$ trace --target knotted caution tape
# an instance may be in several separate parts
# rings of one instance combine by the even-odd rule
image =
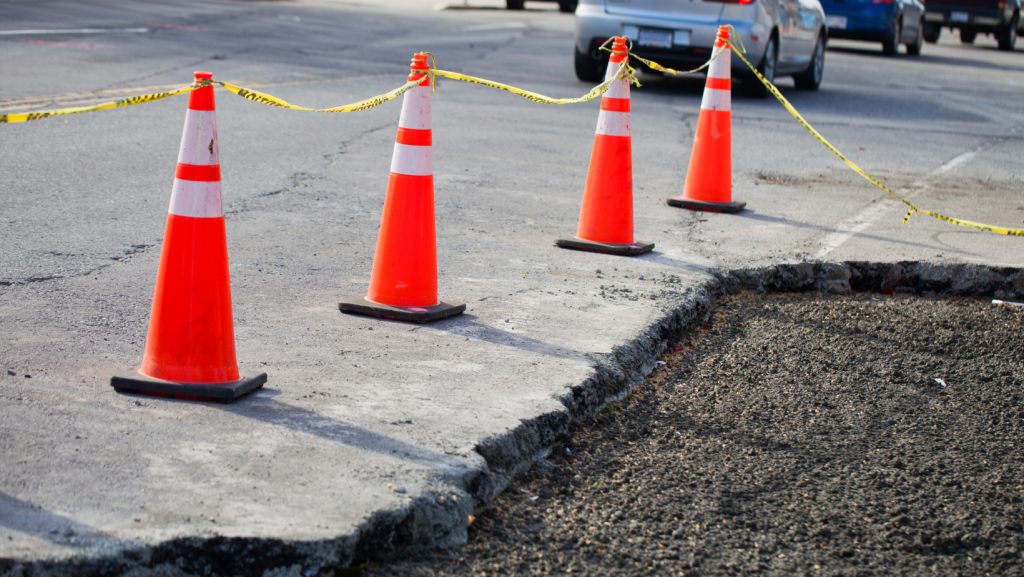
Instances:
[[[773,84],[766,79],[745,57],[745,52],[741,40],[739,49],[727,38],[718,35],[718,39],[727,43],[765,86],[806,130],[847,165],[864,178],[897,199],[910,209],[903,219],[904,226],[913,214],[924,214],[953,224],[1006,235],[1019,236],[1024,236],[1024,229],[1015,229],[996,226],[945,216],[938,213],[919,208],[908,200],[895,193],[870,175],[849,159],[828,141],[812,126],[801,115]],[[729,26],[734,35],[738,35],[733,27]]]
[[[643,63],[648,67],[654,70],[675,75],[686,75],[698,72],[710,66],[712,62],[720,56],[722,52],[720,51],[707,60],[704,64],[694,69],[686,71],[678,71],[664,66],[656,62],[640,57],[632,52],[632,41],[627,38],[630,44],[627,50],[630,59],[635,59]],[[598,48],[605,51],[614,52],[606,47],[607,43],[614,39],[610,39],[603,44]],[[635,85],[640,86],[639,81]]]

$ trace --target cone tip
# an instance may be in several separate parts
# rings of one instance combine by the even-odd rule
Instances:
[[[411,70],[418,71],[423,70],[427,70],[429,67],[427,63],[428,54],[422,53],[415,53],[412,59],[410,66]]]
[[[195,71],[193,76],[197,79],[212,79],[213,74],[210,72],[199,71]]]

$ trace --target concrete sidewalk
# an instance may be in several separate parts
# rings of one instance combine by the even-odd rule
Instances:
[[[17,126],[6,126],[5,168],[0,188],[7,199],[48,178],[53,183],[10,214],[12,223],[27,214],[98,244],[107,236],[78,222],[78,212],[124,216],[130,227],[96,217],[98,230],[132,234],[132,248],[66,274],[33,277],[28,262],[54,247],[27,248],[30,234],[9,242],[11,278],[0,290],[0,448],[0,575],[27,563],[32,570],[122,572],[134,567],[201,574],[282,568],[281,574],[317,575],[393,546],[458,543],[472,514],[545,449],[573,418],[585,417],[644,378],[670,337],[708,312],[719,271],[819,260],[914,261],[1022,267],[1021,241],[917,217],[901,228],[902,209],[836,161],[774,102],[738,100],[734,106],[735,196],[750,208],[739,215],[692,213],[665,206],[685,172],[703,81],[647,78],[633,96],[636,237],[656,243],[655,253],[631,259],[556,249],[552,240],[574,232],[598,107],[543,107],[498,91],[444,81],[434,101],[434,151],[441,298],[469,305],[463,316],[424,326],[341,315],[337,301],[366,291],[399,107],[396,103],[338,121],[263,107],[217,92],[239,364],[244,373],[269,372],[267,387],[229,406],[114,394],[108,378],[140,363],[184,102]],[[872,172],[930,209],[974,220],[1020,227],[1022,104],[1000,101],[1024,75],[1011,61],[980,69],[955,47],[929,46],[927,51],[975,71],[968,82],[953,71],[938,79],[929,60],[889,60],[905,83],[892,88],[876,78],[870,56],[830,50],[826,83],[818,95],[785,91],[818,128]],[[538,27],[447,36],[448,14],[426,21],[444,32],[408,40],[451,53],[500,33],[505,45],[452,67],[560,96],[585,90],[571,79],[566,30]],[[353,83],[327,79],[266,89],[290,101],[331,103],[386,91],[402,82],[400,67]],[[70,169],[57,172],[34,150],[53,150],[62,137],[85,149],[101,141],[111,158],[98,160],[102,178],[73,174],[90,152],[60,153]],[[796,267],[805,288],[846,289],[843,268]],[[146,156],[169,150],[157,167],[134,160],[127,137],[136,125],[153,126],[160,136],[138,136]],[[1024,294],[1010,269],[973,293]],[[254,78],[257,64],[244,63],[231,74]],[[917,276],[906,281],[906,290],[928,290]],[[930,82],[944,85],[930,92],[913,88]],[[900,105],[897,113],[876,105],[881,101]],[[71,194],[84,204],[60,204]]]

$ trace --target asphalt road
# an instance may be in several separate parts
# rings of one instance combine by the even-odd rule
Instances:
[[[311,541],[346,538],[423,500],[462,496],[429,513],[441,528],[456,525],[472,508],[462,488],[487,465],[474,447],[565,408],[560,398],[595,375],[595,355],[609,355],[699,292],[709,267],[736,268],[810,259],[957,262],[1010,266],[1024,265],[1019,239],[962,228],[919,215],[901,227],[904,210],[822,148],[773,100],[734,99],[734,198],[749,203],[742,215],[690,214],[664,205],[682,188],[703,86],[702,77],[675,79],[647,76],[632,95],[636,236],[657,243],[656,253],[630,260],[556,250],[551,241],[574,232],[598,106],[546,107],[500,91],[443,81],[432,105],[441,298],[470,303],[465,317],[422,328],[339,315],[335,302],[366,290],[399,109],[397,101],[359,114],[325,115],[275,109],[217,91],[218,122],[239,359],[243,372],[268,371],[268,389],[231,408],[114,396],[108,385],[110,375],[139,364],[185,106],[183,96],[123,109],[0,126],[0,365],[0,439],[0,557],[40,559],[213,533]],[[383,2],[0,2],[3,30],[148,28],[142,33],[0,35],[0,112],[77,105],[187,84],[196,69],[310,107],[337,106],[400,86],[413,51],[430,50],[443,67],[563,97],[586,92],[571,71],[573,17],[542,3],[518,13],[492,9],[433,10],[433,2],[394,0]],[[824,84],[818,93],[796,92],[788,79],[779,85],[806,118],[871,173],[928,209],[970,220],[1020,228],[1023,217],[1024,54],[998,52],[989,38],[964,48],[948,35],[917,57],[884,58],[878,46],[836,41],[827,54]],[[658,298],[608,300],[601,287],[608,284]],[[65,525],[94,540],[65,539]],[[323,507],[324,495],[344,495],[335,506]],[[457,542],[464,529],[440,532]]]

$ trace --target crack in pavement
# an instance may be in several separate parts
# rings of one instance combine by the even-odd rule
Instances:
[[[346,140],[339,143],[337,151],[322,155],[324,162],[318,172],[312,171],[306,171],[296,172],[291,175],[292,184],[277,190],[261,193],[254,197],[234,202],[230,205],[230,209],[225,211],[225,216],[229,214],[236,215],[245,213],[254,210],[253,202],[262,199],[283,195],[307,187],[308,183],[325,179],[324,170],[333,166],[341,155],[347,154],[347,147],[367,136],[388,128],[395,127],[398,122],[391,122],[365,130]]]
[[[158,244],[132,244],[130,249],[124,251],[122,256],[94,257],[95,258],[106,258],[113,261],[79,273],[45,275],[41,276],[33,276],[21,279],[14,279],[0,280],[0,287],[20,286],[56,280],[80,278],[88,276],[115,265],[130,262],[133,256],[144,253]],[[86,257],[89,255],[60,253],[53,251],[43,251],[43,253],[58,256]]]

